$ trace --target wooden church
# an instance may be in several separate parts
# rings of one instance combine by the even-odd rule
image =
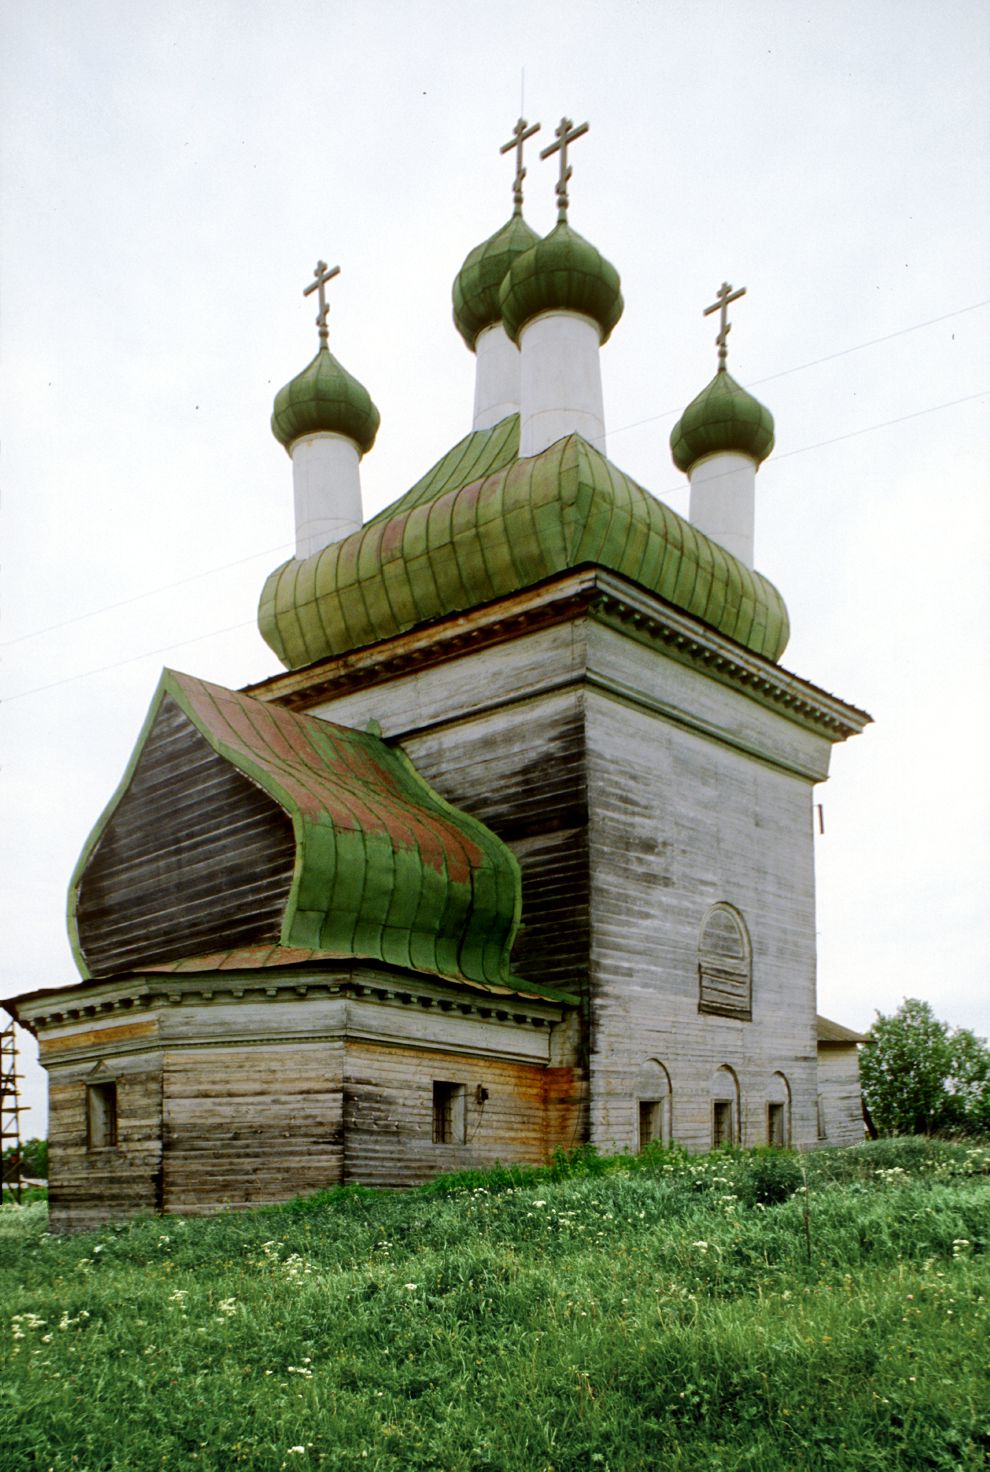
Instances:
[[[681,518],[606,457],[599,354],[623,312],[618,272],[568,221],[569,148],[584,131],[563,120],[544,156],[557,155],[558,224],[541,240],[522,218],[522,145],[537,129],[516,125],[515,208],[507,224],[469,254],[454,283],[454,323],[477,360],[474,428],[390,507],[364,522],[358,468],[379,427],[371,396],[328,351],[325,264],[317,265],[319,351],[276,398],[271,428],[292,459],[297,552],[266,580],[259,627],[285,671],[238,693],[166,670],[122,782],[89,838],[70,885],[69,925],[81,983],[19,997],[11,1010],[37,1037],[50,1079],[51,1227],[67,1231],[142,1212],[198,1213],[280,1200],[342,1181],[400,1187],[458,1167],[545,1159],[556,1146],[632,1152],[657,1139],[689,1146],[844,1143],[862,1138],[855,1034],[817,1018],[812,788],[827,776],[831,745],[861,731],[870,717],[780,666],[789,626],[782,596],[753,566],[755,474],[773,447],[772,416],[726,370],[729,286],[717,293],[719,368],[672,431],[673,462],[690,478],[690,520]]]

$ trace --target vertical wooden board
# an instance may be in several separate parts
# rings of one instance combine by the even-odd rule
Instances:
[[[858,1050],[854,1043],[847,1046],[829,1045],[819,1047],[817,1072],[819,1093],[825,1133],[818,1143],[824,1146],[842,1146],[860,1143],[864,1140],[865,1129],[863,1115]]]

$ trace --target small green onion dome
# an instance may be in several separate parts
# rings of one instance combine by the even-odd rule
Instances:
[[[541,313],[555,310],[576,312],[588,316],[598,323],[603,345],[623,313],[619,273],[596,249],[562,220],[544,239],[514,260],[501,286],[500,303],[503,325],[514,342],[525,324]]]
[[[716,453],[735,452],[749,456],[759,465],[768,457],[774,447],[774,422],[770,411],[733,379],[725,368],[720,368],[712,380],[687,408],[673,429],[670,438],[671,453],[676,466],[686,474],[701,459]]]
[[[519,214],[514,214],[505,225],[469,253],[455,279],[452,290],[454,323],[469,348],[474,351],[477,338],[484,329],[500,321],[499,288],[514,259],[536,245],[540,238]]]
[[[336,360],[324,344],[306,368],[279,391],[275,398],[271,424],[273,435],[290,452],[294,443],[305,435],[321,432],[337,433],[353,440],[363,454],[372,449],[380,422],[380,416],[366,389]]]

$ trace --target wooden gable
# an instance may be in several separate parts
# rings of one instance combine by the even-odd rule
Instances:
[[[170,696],[164,698],[125,788],[78,880],[74,906],[79,945],[92,975],[108,975],[203,952],[278,940],[293,873],[295,846],[291,819],[270,796],[218,754]]]

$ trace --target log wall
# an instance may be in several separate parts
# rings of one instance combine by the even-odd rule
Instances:
[[[377,718],[387,739],[397,739],[423,776],[448,800],[485,823],[514,851],[522,869],[523,929],[512,956],[513,970],[524,979],[582,994],[588,990],[589,907],[583,693],[580,682],[584,663],[584,630],[578,623],[541,631],[314,707],[308,713],[360,728]]]
[[[49,1221],[52,1232],[84,1231],[106,1222],[154,1212],[161,1207],[161,1123],[162,1061],[153,1014],[128,1014],[126,1021],[118,1018],[60,1026],[41,1038],[40,1059],[49,1072]],[[89,1149],[87,1124],[87,1080],[116,1084],[118,1145]]]
[[[638,1129],[637,1074],[652,1059],[664,1066],[671,1080],[671,1136],[693,1150],[712,1147],[714,1073],[726,1064],[738,1079],[738,1136],[744,1145],[767,1144],[767,1102],[779,1093],[778,1072],[786,1078],[791,1097],[790,1139],[810,1145],[816,1136],[815,927],[811,782],[780,764],[784,758],[807,770],[820,763],[823,743],[732,691],[667,661],[609,629],[598,627],[590,639],[587,749],[591,859],[593,1040],[591,1134],[603,1149],[635,1149]],[[699,1013],[699,943],[706,914],[720,900],[742,913],[752,945],[752,1021]]]
[[[551,1137],[547,1124],[552,1119],[554,1129],[574,1129],[574,1117],[580,1107],[574,1071],[492,1058],[477,1058],[436,1048],[398,1049],[379,1044],[350,1042],[345,1053],[345,1180],[379,1186],[411,1186],[447,1172],[501,1163],[544,1161],[557,1141]],[[464,1085],[466,1109],[464,1142],[434,1144],[432,1136],[434,1080]]]
[[[206,1046],[165,1052],[163,1075],[164,1131],[163,1204],[168,1212],[196,1215],[281,1201],[338,1183],[342,1176],[343,1148],[342,1041],[277,1045],[261,1036],[255,1046]]]

